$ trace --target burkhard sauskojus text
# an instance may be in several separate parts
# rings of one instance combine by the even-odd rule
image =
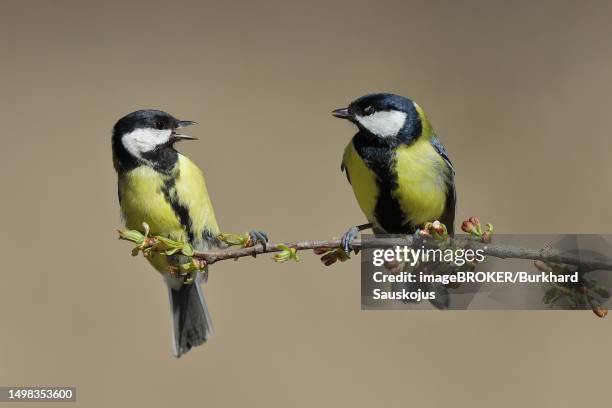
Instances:
[[[405,300],[412,301],[431,300],[435,299],[436,291],[423,291],[418,283],[434,283],[444,285],[470,283],[498,283],[505,284],[528,283],[577,283],[579,278],[578,273],[558,274],[550,272],[504,271],[462,271],[455,268],[482,262],[485,258],[484,249],[461,249],[419,248],[415,249],[407,246],[397,246],[389,249],[376,249],[372,251],[372,265],[377,268],[396,262],[404,267],[413,267],[417,265],[437,263],[447,264],[449,268],[438,268],[449,272],[433,273],[418,271],[403,271],[399,272],[376,270],[372,275],[372,279],[376,284],[393,283],[406,283],[406,287],[399,290],[387,290],[377,287],[372,290],[372,300]],[[416,288],[411,290],[411,284]]]

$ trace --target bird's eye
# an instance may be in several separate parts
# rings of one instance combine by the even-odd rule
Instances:
[[[368,115],[374,112],[374,110],[372,106],[371,105],[366,107],[365,107],[363,111],[364,113],[364,114]]]
[[[164,127],[164,123],[161,121],[157,121],[155,124],[155,128],[159,130],[163,130]]]

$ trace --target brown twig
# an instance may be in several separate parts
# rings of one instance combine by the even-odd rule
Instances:
[[[311,250],[321,248],[331,248],[329,249],[340,248],[340,239],[333,239],[329,240],[319,240],[277,244],[278,243],[268,243],[265,250],[261,244],[244,248],[233,248],[217,250],[203,251],[195,251],[194,258],[203,259],[208,265],[220,261],[230,259],[236,259],[248,256],[254,256],[265,253],[272,253],[279,252],[283,250],[280,246],[284,245],[290,248],[294,248],[298,250]],[[353,247],[358,249],[362,247],[359,239],[353,242]]]
[[[401,246],[411,247],[425,243],[431,239],[448,247],[467,248],[480,251],[482,255],[505,259],[509,258],[516,259],[532,260],[537,268],[542,271],[555,269],[555,265],[565,265],[574,266],[581,275],[579,288],[585,297],[586,302],[597,316],[604,317],[608,312],[589,293],[589,287],[595,281],[583,280],[584,273],[596,270],[605,270],[612,271],[612,260],[608,258],[583,258],[578,255],[545,246],[541,248],[524,248],[508,245],[491,243],[491,235],[494,226],[485,223],[484,229],[477,217],[471,217],[462,224],[461,229],[468,235],[449,237],[445,226],[438,221],[426,223],[419,232],[420,239],[416,239],[414,235],[399,237],[376,237],[362,241],[357,239],[352,241],[353,249],[375,248]],[[226,245],[239,245],[235,247],[204,251],[194,251],[191,245],[159,236],[149,237],[149,226],[143,222],[144,234],[136,230],[119,231],[119,237],[138,244],[131,254],[136,255],[141,250],[146,257],[153,251],[170,255],[178,252],[192,258],[192,262],[182,265],[187,273],[204,270],[206,266],[220,261],[268,253],[279,253],[273,257],[278,262],[284,262],[291,259],[298,260],[297,251],[312,250],[318,255],[322,255],[321,260],[327,267],[339,260],[344,261],[349,257],[342,250],[341,239],[318,240],[287,243],[268,243],[266,247],[260,245],[243,247],[251,242],[250,236],[238,234],[220,234],[217,239]],[[592,288],[597,295],[608,298],[610,294],[604,289],[605,295]],[[358,230],[369,228],[371,224],[363,224]]]
[[[571,265],[581,268],[583,272],[595,270],[612,270],[612,262],[608,259],[588,259],[555,249],[550,248],[532,249],[500,244],[482,243],[468,236],[463,236],[454,239],[456,245],[462,245],[468,244],[475,249],[482,249],[484,255],[505,259],[510,258],[559,263]],[[245,248],[234,248],[205,251],[196,251],[194,257],[202,260],[209,264],[228,259],[236,259],[248,256],[254,256],[265,253],[282,252],[282,245],[299,250],[330,249],[337,249],[341,247],[341,239],[330,239],[328,240],[321,240],[305,241],[281,244],[269,243],[264,251],[263,245],[257,245]],[[414,239],[411,235],[404,238],[377,238],[369,240],[365,243],[356,239],[352,243],[354,249],[362,249],[366,246],[373,247],[396,245],[413,245]]]

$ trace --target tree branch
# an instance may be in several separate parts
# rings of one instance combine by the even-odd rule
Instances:
[[[597,316],[605,318],[607,311],[593,295],[608,299],[610,295],[608,289],[600,285],[595,281],[584,278],[585,273],[596,270],[605,270],[612,271],[612,259],[592,257],[588,258],[553,248],[524,248],[508,245],[491,243],[492,224],[486,224],[484,229],[475,216],[463,222],[461,229],[468,235],[449,237],[445,226],[437,221],[425,224],[419,232],[419,236],[409,235],[402,237],[376,237],[363,241],[358,239],[351,241],[354,250],[398,246],[413,247],[420,244],[440,243],[447,248],[463,248],[481,251],[482,255],[505,259],[516,259],[533,260],[536,268],[544,272],[563,273],[567,271],[567,266],[573,266],[580,275],[580,285],[576,287],[565,287],[557,285],[546,292],[543,301],[552,305],[562,294],[575,308],[578,303],[589,305]],[[195,273],[205,270],[206,266],[220,261],[250,256],[255,257],[260,254],[275,253],[274,260],[280,263],[291,259],[298,260],[297,251],[312,250],[318,255],[322,255],[321,260],[325,265],[330,265],[339,260],[346,260],[348,257],[342,249],[341,239],[318,240],[283,243],[268,243],[265,247],[260,244],[249,246],[253,238],[248,234],[222,234],[217,237],[218,241],[230,246],[228,248],[204,251],[197,251],[188,243],[177,241],[161,236],[149,236],[149,226],[143,222],[144,234],[136,230],[119,230],[119,238],[138,244],[131,252],[134,256],[141,252],[146,258],[155,253],[170,255],[178,253],[190,258],[190,262],[171,267],[170,273],[188,276],[186,282],[191,282]]]
[[[452,239],[454,245],[468,245],[474,249],[481,249],[485,255],[503,259],[512,258],[566,264],[581,268],[583,272],[595,270],[612,270],[612,261],[605,259],[598,259],[594,258],[588,259],[555,249],[549,248],[535,249],[499,244],[483,243],[468,236]],[[219,250],[199,251],[194,252],[194,258],[200,259],[209,264],[228,259],[237,259],[243,257],[283,251],[284,246],[298,250],[335,249],[342,248],[340,239],[324,240],[304,241],[280,244],[274,243],[269,243],[265,250],[261,244],[244,248],[231,248]],[[352,243],[354,249],[362,249],[366,247],[376,247],[394,245],[400,245],[413,246],[415,237],[407,236],[403,238],[375,238],[366,242],[356,239]]]
[[[320,240],[306,241],[287,243],[268,243],[265,250],[261,244],[244,248],[231,248],[218,250],[202,251],[194,251],[194,257],[202,260],[209,264],[228,259],[236,259],[248,256],[255,256],[260,254],[280,252],[284,250],[283,246],[299,250],[330,249],[336,249],[341,247],[340,239],[332,239],[328,240]],[[353,240],[353,246],[356,250],[361,248],[361,240]]]

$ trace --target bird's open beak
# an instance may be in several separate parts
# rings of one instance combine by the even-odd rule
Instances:
[[[176,130],[172,132],[172,137],[173,141],[188,140],[198,140],[198,138],[196,137],[191,136],[179,133],[177,133]],[[195,124],[197,124],[197,122],[191,121],[178,121],[177,126],[177,128],[181,128]]]
[[[198,138],[196,137],[191,136],[174,132],[172,135],[172,139],[175,141],[186,140],[198,140]]]
[[[198,123],[194,121],[190,121],[186,120],[187,121],[178,121],[177,128],[181,128],[189,126],[190,126]]]
[[[338,118],[352,120],[353,118],[352,114],[348,112],[348,108],[341,108],[339,109],[333,110],[332,113],[333,116]]]

